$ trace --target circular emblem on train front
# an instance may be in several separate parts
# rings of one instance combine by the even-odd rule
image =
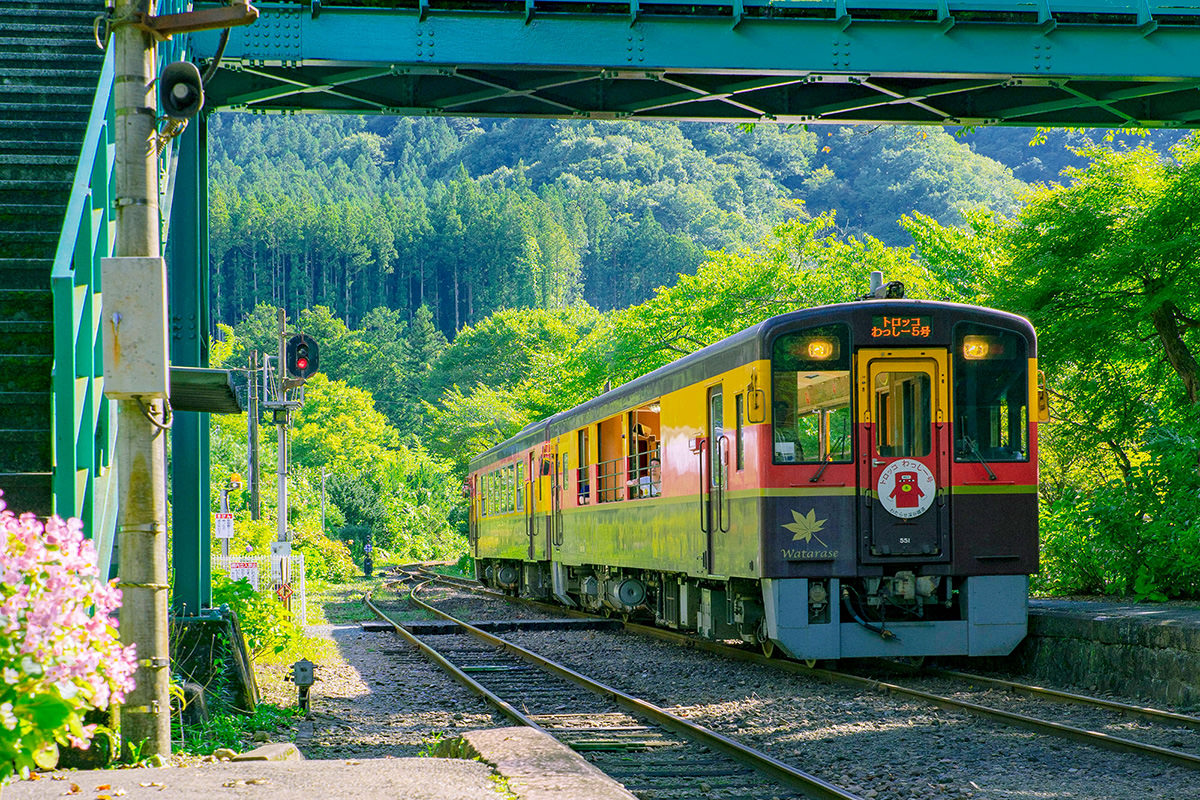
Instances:
[[[936,486],[934,478],[928,467],[914,459],[902,458],[888,464],[881,473],[876,488],[877,496],[886,511],[894,516],[904,519],[910,519],[920,516],[931,506],[936,492]]]

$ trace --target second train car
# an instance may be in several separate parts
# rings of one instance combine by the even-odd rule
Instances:
[[[1035,334],[1027,320],[1011,314],[967,305],[899,299],[867,299],[776,316],[524,430],[472,460],[469,475],[471,547],[481,580],[498,588],[585,609],[639,618],[718,640],[737,639],[801,659],[1008,654],[1026,634],[1028,576],[1038,568],[1037,422],[1046,418],[1045,392],[1039,385]]]

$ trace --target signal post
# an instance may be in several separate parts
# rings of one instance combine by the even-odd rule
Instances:
[[[287,332],[285,310],[278,309],[279,348],[274,370],[270,366],[270,357],[264,358],[263,371],[263,407],[272,412],[274,423],[277,427],[277,539],[272,545],[272,560],[279,564],[280,582],[274,588],[278,597],[290,610],[291,584],[290,575],[291,539],[287,524],[288,428],[292,411],[302,406],[304,399],[304,381],[317,372],[319,364],[319,346],[313,338],[304,334]]]

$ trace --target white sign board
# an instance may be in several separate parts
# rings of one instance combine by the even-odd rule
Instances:
[[[229,575],[231,580],[236,582],[241,579],[247,579],[256,592],[260,590],[259,565],[257,561],[237,561],[229,564]]]
[[[232,539],[234,535],[234,526],[233,522],[234,516],[232,513],[217,513],[215,516],[215,525],[214,536],[219,539]]]
[[[915,459],[901,458],[891,463],[881,472],[877,484],[877,495],[884,509],[894,516],[904,519],[910,519],[920,516],[932,505],[937,489],[935,479],[929,468]]]

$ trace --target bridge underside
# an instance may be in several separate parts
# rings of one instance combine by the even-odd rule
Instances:
[[[669,3],[492,2],[422,3],[419,9],[261,4],[259,22],[233,32],[219,70],[209,86],[209,106],[266,113],[320,112],[365,114],[654,119],[783,123],[1194,127],[1200,122],[1200,9],[1102,0],[1084,3],[988,1],[967,3],[902,0],[791,0],[708,5]],[[195,36],[195,58],[206,62],[216,54],[217,34]]]
[[[383,72],[368,65],[316,61],[289,67],[245,66],[223,71],[213,90],[224,107],[270,113],[305,111],[363,114],[580,118],[849,124],[870,123],[1118,127],[1190,127],[1200,120],[1200,81],[1036,80],[1014,76],[939,76],[931,78],[898,75],[780,74],[670,71],[546,70],[448,67],[429,75],[419,68],[400,66]]]

